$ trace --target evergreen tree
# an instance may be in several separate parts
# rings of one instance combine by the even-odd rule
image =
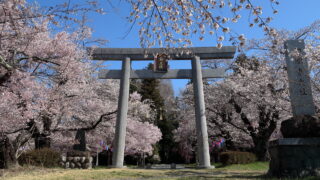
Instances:
[[[130,88],[129,91],[131,95],[133,92],[139,92],[140,91],[141,81],[137,79],[131,79],[130,82]]]
[[[160,81],[156,79],[143,79],[139,90],[139,94],[141,94],[142,98],[142,100],[147,100],[145,99],[151,100],[151,107],[156,110],[156,118],[153,122],[157,125],[159,124],[159,121],[163,119],[164,100],[161,96],[160,93],[159,87]],[[153,68],[153,64],[150,63],[147,68],[147,69],[151,69]]]
[[[158,144],[159,154],[162,163],[171,163],[176,161],[177,154],[174,153],[174,150],[177,145],[174,141],[173,137],[173,131],[178,127],[177,121],[175,121],[175,115],[170,110],[169,112],[165,105],[166,104],[164,99],[161,95],[160,90],[160,84],[161,86],[160,80],[154,79],[145,79],[141,81],[141,86],[139,92],[142,96],[142,100],[148,99],[152,101],[152,106],[156,111],[156,116],[154,122],[160,129],[162,133],[162,138]],[[149,64],[147,69],[153,69],[153,64]]]

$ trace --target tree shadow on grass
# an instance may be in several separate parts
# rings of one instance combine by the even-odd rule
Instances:
[[[257,179],[270,180],[270,176],[269,178],[266,174],[261,175],[257,175],[257,173],[252,173],[244,172],[242,173],[227,173],[229,174],[225,176],[225,178],[230,179]]]
[[[266,175],[257,175],[257,172],[239,172],[219,171],[210,171],[206,172],[196,171],[189,171],[183,170],[185,171],[174,171],[165,173],[167,176],[176,178],[181,180],[186,179],[212,179],[216,178],[231,179],[264,179],[264,176]]]
[[[313,177],[297,178],[283,178],[271,177],[266,174],[265,175],[251,176],[235,175],[227,176],[224,178],[229,179],[251,179],[272,180],[319,180],[319,177]]]

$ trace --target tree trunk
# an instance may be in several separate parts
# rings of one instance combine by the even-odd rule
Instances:
[[[0,74],[0,86],[6,83],[10,78],[12,74],[12,71],[8,71],[4,74]]]
[[[37,136],[34,138],[35,144],[35,149],[48,148],[52,147],[51,146],[51,138],[49,137],[47,137],[41,134],[42,135]]]
[[[254,151],[259,161],[265,161],[269,160],[268,148],[269,140],[272,134],[276,128],[277,126],[277,120],[279,120],[279,113],[278,111],[274,111],[274,113],[269,113],[271,112],[263,113],[265,112],[265,108],[264,107],[261,111],[261,113],[259,125],[259,133],[257,134],[252,135],[252,137],[255,147],[254,146]],[[264,118],[266,114],[268,118]]]
[[[35,129],[33,133],[32,133],[34,138],[35,144],[35,148],[37,149],[46,148],[50,148],[51,146],[51,138],[49,137],[51,133],[51,129],[52,120],[51,120],[49,115],[45,114],[43,114],[41,118],[42,118],[43,126],[43,132],[40,133],[40,132],[35,123],[33,122],[34,123],[33,126]]]
[[[2,136],[0,140],[0,167],[1,169],[5,169],[14,168],[19,166],[15,153],[16,151],[12,143],[7,136]]]
[[[78,140],[79,144],[75,144],[73,147],[74,150],[85,151],[86,151],[86,134],[85,130],[81,129],[77,130],[77,131],[75,139]]]
[[[253,138],[254,146],[253,150],[255,155],[257,156],[257,160],[260,161],[267,161],[269,160],[268,151],[268,143],[270,136],[266,136],[262,137],[260,136],[256,136],[258,137],[251,137]]]

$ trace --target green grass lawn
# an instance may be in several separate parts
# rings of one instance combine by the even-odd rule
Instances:
[[[220,164],[215,164],[216,168],[214,169],[199,169],[191,168],[171,170],[172,169],[163,169],[159,170],[151,169],[140,169],[132,167],[124,169],[113,169],[100,167],[89,170],[72,169],[52,168],[22,167],[17,169],[7,170],[1,170],[1,179],[10,180],[88,180],[104,180],[127,179],[154,179],[158,180],[163,179],[175,180],[204,179],[230,179],[234,180],[239,179],[265,179],[264,176],[268,169],[268,163],[264,162],[257,162],[251,164],[223,166]]]

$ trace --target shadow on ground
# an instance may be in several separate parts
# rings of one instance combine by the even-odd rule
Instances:
[[[166,173],[167,177],[173,178],[177,180],[192,180],[213,179],[224,179],[222,180],[228,179],[232,180],[233,179],[251,179],[272,180],[319,180],[319,177],[314,177],[298,178],[294,179],[286,178],[280,178],[270,177],[264,172],[237,172],[218,170],[220,171],[214,170],[216,171],[208,172],[187,171],[182,171],[170,172]]]
[[[215,178],[232,179],[265,179],[265,175],[263,173],[255,172],[245,172],[247,173],[240,172],[220,171],[216,171],[202,172],[183,170],[185,171],[175,171],[164,173],[167,175],[166,176],[183,180],[184,179],[211,179]]]

